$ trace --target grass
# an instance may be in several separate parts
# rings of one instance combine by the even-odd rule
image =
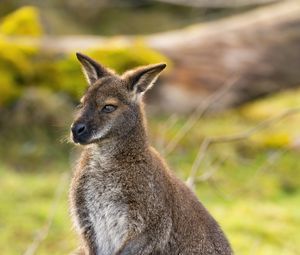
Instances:
[[[0,173],[0,184],[1,188],[0,205],[0,245],[2,254],[22,254],[31,243],[39,231],[43,228],[49,217],[49,213],[51,209],[56,188],[60,181],[62,173],[56,170],[52,172],[34,173],[27,172],[25,173],[17,173],[9,169],[1,168]],[[37,251],[37,254],[68,254],[76,245],[75,238],[71,227],[71,223],[69,218],[67,204],[67,198],[68,182],[64,182],[64,187],[63,196],[60,198],[53,222],[48,235]]]
[[[279,254],[291,255],[300,253],[300,236],[299,232],[300,224],[300,192],[291,195],[283,194],[272,199],[266,198],[260,199],[241,194],[226,199],[221,195],[210,184],[201,185],[197,192],[198,196],[222,226],[233,246],[236,254],[274,255]],[[23,253],[32,241],[39,230],[45,225],[51,208],[56,187],[60,181],[62,173],[57,171],[39,174],[34,173],[18,173],[2,168],[0,172],[0,184],[1,188],[0,205],[0,245],[2,254],[15,255]],[[49,234],[39,247],[36,254],[46,255],[67,254],[73,250],[77,244],[75,235],[72,229],[67,206],[67,197],[68,183],[64,183],[64,192],[59,202]]]
[[[199,198],[218,221],[231,242],[236,254],[279,255],[293,255],[300,254],[300,178],[299,151],[297,145],[299,133],[300,113],[286,118],[241,142],[212,145],[207,152],[198,172],[198,177],[215,168],[214,173],[207,181],[197,181],[196,192]],[[53,221],[48,234],[38,248],[36,254],[46,255],[67,254],[77,247],[77,238],[73,230],[68,211],[67,196],[69,181],[62,179],[62,175],[70,172],[68,164],[59,160],[57,164],[51,164],[52,169],[32,169],[32,171],[17,171],[6,165],[0,165],[0,246],[1,254],[13,255],[18,254],[22,255],[48,220],[58,185],[63,187],[63,195],[59,198]],[[285,109],[286,104],[281,102],[288,102],[288,107],[297,107],[298,101],[292,99],[300,93],[293,92],[282,95],[279,101],[276,97],[257,102],[240,109],[206,117],[200,120],[187,135],[179,143],[175,150],[166,156],[169,163],[179,177],[185,180],[188,176],[192,165],[198,152],[199,146],[204,137],[213,136],[220,136],[236,133],[254,126],[260,121]],[[185,122],[186,118],[180,117],[170,126],[165,117],[156,118],[149,122],[153,143],[161,150],[170,141]]]

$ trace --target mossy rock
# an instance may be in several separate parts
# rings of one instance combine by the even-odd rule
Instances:
[[[237,112],[246,120],[255,123],[278,116],[280,114],[285,112],[289,109],[300,108],[300,89],[294,89],[296,90],[285,91],[250,103],[240,108]],[[300,113],[296,112],[279,120],[267,127],[261,130],[250,139],[256,146],[270,148],[282,148],[299,147],[299,137]]]
[[[259,146],[267,148],[284,148],[289,147],[292,143],[293,139],[293,135],[288,133],[288,131],[285,132],[280,130],[276,132],[272,131],[273,132],[264,132],[254,135],[250,140],[255,143]]]
[[[300,107],[300,89],[290,90],[286,91],[264,98],[258,100],[245,105],[240,108],[239,111],[241,115],[249,119],[254,120],[258,120],[265,119],[280,113],[287,109],[298,107]]]
[[[35,37],[43,35],[44,31],[40,20],[40,16],[39,11],[37,8],[30,6],[26,6],[21,8],[20,8],[5,17],[2,21],[0,25],[0,34],[6,35],[9,36],[31,36]]]
[[[3,37],[0,36],[0,48],[1,52],[0,59],[0,70],[1,74],[0,81],[0,106],[4,106],[14,101],[21,95],[22,91],[22,87],[26,84],[31,82],[33,78],[35,70],[34,66],[32,64],[32,60],[37,54],[38,50],[32,47],[16,45],[8,41]]]

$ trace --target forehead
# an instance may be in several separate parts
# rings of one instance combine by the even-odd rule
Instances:
[[[108,98],[113,98],[124,103],[128,104],[130,99],[129,97],[126,82],[118,77],[107,77],[99,79],[95,84],[94,84],[89,87],[85,95],[84,96],[84,100],[95,100],[99,102],[100,100],[100,102]]]

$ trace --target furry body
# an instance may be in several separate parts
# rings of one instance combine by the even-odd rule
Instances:
[[[189,188],[171,172],[157,152],[149,145],[146,132],[142,103],[138,101],[131,105],[129,101],[127,109],[120,108],[125,106],[119,105],[120,112],[110,119],[105,119],[109,124],[105,125],[106,134],[91,143],[91,138],[85,138],[85,146],[74,174],[71,186],[70,197],[71,210],[75,226],[81,237],[83,242],[82,254],[89,255],[141,255],[154,254],[187,255],[198,254],[202,255],[217,254],[227,255],[232,254],[230,246],[219,226],[206,210]],[[81,113],[76,123],[87,122],[86,114]],[[105,84],[94,87],[98,92],[100,87],[105,93]],[[128,98],[124,97],[120,101],[132,100],[132,95],[128,94]],[[122,122],[116,122],[122,117]],[[100,130],[97,134],[103,134]],[[118,123],[122,124],[115,128]]]

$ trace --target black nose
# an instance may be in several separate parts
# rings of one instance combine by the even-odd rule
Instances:
[[[72,132],[74,136],[74,137],[78,137],[83,135],[85,134],[87,130],[86,125],[82,123],[79,123],[72,126]]]

